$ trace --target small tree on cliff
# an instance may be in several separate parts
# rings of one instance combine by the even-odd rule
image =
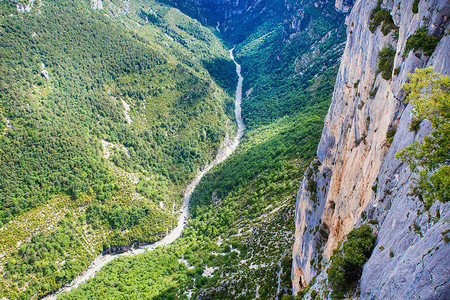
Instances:
[[[411,81],[402,87],[410,93],[405,101],[413,105],[413,118],[417,123],[427,118],[431,123],[433,129],[429,135],[424,137],[423,143],[415,142],[397,153],[396,157],[407,163],[412,171],[417,174],[413,190],[420,199],[425,201],[425,205],[428,209],[435,200],[446,202],[450,200],[450,169],[449,165],[450,159],[450,80],[448,76],[444,76],[435,72],[433,67],[422,69],[416,69],[415,73],[409,75]]]
[[[353,230],[348,234],[347,239],[344,243],[341,249],[336,249],[333,253],[330,266],[327,270],[328,277],[328,281],[332,288],[331,298],[338,299],[344,298],[344,294],[348,293],[361,277],[363,264],[369,259],[374,247],[376,239],[376,235],[373,234],[372,229],[369,225],[363,225],[358,228]]]

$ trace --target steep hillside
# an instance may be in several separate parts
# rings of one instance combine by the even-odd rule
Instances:
[[[171,0],[166,0],[187,13],[194,16],[204,23],[214,27],[227,39],[236,44],[240,43],[259,27],[269,21],[278,24],[282,23],[284,19],[292,16],[292,11],[288,12],[291,5],[282,0],[269,1],[265,0],[260,1],[242,0],[233,1],[225,0],[191,0],[187,1]]]
[[[222,42],[198,22],[170,7],[153,2],[94,1],[91,6],[87,1],[0,1],[0,120],[0,274],[0,297],[17,298],[38,297],[64,284],[82,271],[98,253],[111,247],[157,241],[175,224],[184,189],[200,167],[213,159],[226,134],[231,135],[235,132],[232,91],[236,78],[234,67]]]
[[[205,299],[274,299],[291,293],[290,271],[292,246],[294,235],[294,215],[295,197],[304,169],[312,159],[319,140],[324,117],[330,101],[340,55],[344,46],[345,32],[343,25],[345,14],[336,11],[334,1],[292,1],[288,3],[279,1],[260,1],[262,11],[270,11],[277,4],[282,12],[273,18],[261,18],[249,28],[240,28],[237,24],[251,21],[254,15],[243,13],[232,17],[237,26],[227,34],[221,24],[218,30],[233,41],[232,32],[243,35],[242,42],[235,46],[236,57],[241,64],[244,78],[243,117],[246,123],[246,131],[239,147],[232,156],[205,175],[192,197],[189,224],[182,237],[168,248],[114,261],[98,274],[98,278],[88,282],[77,289],[60,297],[70,299],[81,299],[100,296],[101,291],[109,290],[115,297],[142,292],[144,296],[163,299],[197,297]],[[188,8],[199,9],[200,1],[170,1]],[[235,4],[240,6],[242,1],[224,1],[223,5]],[[205,23],[215,24],[214,19],[210,21],[202,19]],[[211,9],[221,8],[211,5]],[[127,269],[126,275],[121,271]]]
[[[242,110],[246,131],[235,153],[207,173],[191,196],[190,218],[181,237],[168,246],[127,253],[102,268],[95,277],[67,293],[58,294],[59,299],[143,298],[164,299],[292,299],[292,294],[311,299],[352,297],[365,299],[410,298],[442,299],[450,297],[448,257],[450,240],[448,192],[448,130],[433,138],[443,141],[442,147],[434,147],[442,159],[430,163],[447,167],[439,177],[440,200],[423,198],[428,194],[414,187],[415,174],[395,154],[413,142],[426,140],[432,130],[434,115],[428,120],[417,119],[403,87],[413,69],[434,65],[436,72],[450,73],[449,0],[255,0],[98,0],[84,1],[64,0],[0,1],[0,242],[0,297],[10,299],[38,298],[71,280],[89,265],[99,252],[117,252],[160,239],[175,226],[185,186],[208,164],[236,132],[233,99],[237,76],[228,52],[232,46],[244,76]],[[448,86],[438,86],[448,101]]]
[[[329,81],[335,74],[334,67],[338,64],[346,30],[341,26],[344,16],[343,11],[348,11],[352,1],[322,1],[318,3],[310,1],[205,1],[201,0],[183,1],[170,0],[176,6],[199,17],[204,23],[214,25],[218,19],[228,22],[215,27],[226,39],[236,43],[237,58],[242,62],[243,71],[245,75],[244,88],[247,92],[247,101],[243,101],[243,114],[245,122],[250,128],[266,125],[285,116],[293,115],[307,105],[323,102],[324,95],[330,95],[332,89],[318,93],[315,90],[319,84]]]
[[[297,196],[295,241],[293,257],[293,279],[294,293],[310,285],[309,295],[329,296],[326,269],[333,252],[353,228],[369,223],[377,237],[374,249],[364,267],[357,295],[363,299],[384,299],[394,296],[403,299],[421,298],[428,299],[448,299],[450,292],[448,264],[442,263],[449,252],[448,233],[449,204],[437,201],[428,209],[411,189],[413,175],[406,164],[395,158],[397,152],[415,141],[422,141],[424,136],[430,133],[431,127],[429,121],[423,121],[415,131],[410,129],[411,117],[411,106],[404,103],[407,93],[401,88],[415,69],[433,65],[436,71],[445,74],[450,72],[448,21],[450,7],[447,1],[361,1],[356,2],[347,20],[347,43],[336,82],[332,103],[325,121],[322,137],[317,151],[318,159],[310,166]]]

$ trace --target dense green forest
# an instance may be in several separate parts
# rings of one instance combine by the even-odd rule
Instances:
[[[126,15],[119,0],[110,2],[109,16],[90,8],[88,2],[52,0],[34,3],[30,12],[19,12],[14,2],[0,1],[0,117],[2,121],[0,140],[0,248],[3,279],[0,283],[1,297],[29,299],[32,295],[40,296],[61,286],[82,271],[102,250],[114,245],[127,245],[137,242],[151,242],[159,239],[176,224],[175,210],[180,206],[183,189],[200,167],[213,159],[227,130],[234,132],[232,90],[237,77],[225,46],[216,36],[198,22],[165,5],[135,1]],[[126,119],[126,105],[130,106],[128,113],[132,122]]]
[[[83,299],[91,297],[102,297],[101,291],[106,291],[115,297],[131,296],[137,299],[141,297],[159,299],[170,299],[187,298],[187,294],[190,290],[200,295],[206,291],[205,297],[209,299],[233,299],[243,290],[251,290],[244,299],[251,299],[255,297],[254,287],[257,282],[261,286],[259,292],[271,299],[276,291],[276,265],[272,263],[284,257],[288,260],[283,273],[286,292],[290,286],[290,256],[283,251],[291,246],[294,227],[292,208],[295,204],[295,197],[300,179],[307,164],[308,158],[297,159],[285,152],[283,157],[280,146],[281,143],[298,143],[301,151],[310,158],[314,156],[314,151],[307,142],[319,138],[322,119],[314,115],[312,111],[326,113],[325,105],[322,109],[318,107],[295,118],[285,118],[276,124],[261,128],[245,141],[236,153],[206,176],[194,195],[191,208],[191,218],[183,236],[170,246],[140,255],[120,259],[111,263],[99,272],[99,276],[89,281],[81,287],[67,294],[61,294],[60,299]],[[225,274],[240,274],[234,285],[211,295],[220,285]],[[214,268],[213,277],[202,276],[207,268]],[[303,141],[293,138],[295,131],[302,132]],[[211,194],[213,188],[218,199],[211,203]],[[247,267],[251,264],[264,267],[253,269]],[[250,168],[253,173],[238,172]],[[247,265],[241,262],[249,259],[253,261]],[[271,217],[261,219],[262,214],[267,214]],[[289,125],[294,122],[299,126],[294,128]],[[255,241],[255,235],[260,237],[260,243]],[[235,183],[237,187],[231,188],[227,185]],[[229,294],[233,290],[237,290],[237,295]],[[269,243],[275,243],[268,249]],[[187,264],[179,259],[186,259]],[[223,239],[222,244],[217,243]]]
[[[245,40],[236,46],[238,62],[242,64],[244,80],[243,115],[247,128],[241,144],[232,156],[206,174],[192,196],[190,211],[190,221],[181,238],[170,246],[140,255],[120,259],[111,263],[99,272],[98,276],[70,293],[60,295],[62,299],[102,298],[105,290],[116,298],[122,297],[164,299],[180,299],[199,296],[205,299],[254,299],[257,295],[264,299],[273,299],[277,293],[278,279],[280,283],[279,297],[290,293],[291,285],[290,277],[291,255],[289,250],[293,242],[295,197],[305,168],[314,157],[323,122],[332,94],[339,57],[342,52],[345,33],[342,27],[344,16],[335,12],[333,5],[316,6],[308,2],[304,7],[308,20],[298,32],[292,32],[288,27],[289,20],[282,21],[276,18],[265,19],[263,24],[249,22]]]
[[[342,19],[342,15],[334,10],[333,4],[326,4],[317,7],[312,3],[303,3],[302,10],[305,16],[303,21],[309,21],[301,30],[293,32],[288,26],[289,22],[285,21],[279,25],[270,19],[237,47],[237,56],[244,62],[242,71],[246,74],[245,89],[251,94],[242,106],[245,123],[251,128],[270,123],[284,116],[294,115],[310,106],[328,101],[333,91],[334,85],[335,68],[341,56],[342,43],[345,39],[345,31],[342,27],[336,26]]]

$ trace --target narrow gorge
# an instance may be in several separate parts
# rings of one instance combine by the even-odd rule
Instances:
[[[279,300],[364,299],[450,299],[450,269],[446,259],[450,253],[449,144],[450,0],[38,0],[0,0],[0,229],[0,299],[275,299]]]
[[[108,263],[121,256],[132,256],[156,249],[158,247],[164,247],[171,244],[180,237],[189,219],[189,202],[192,194],[204,175],[212,169],[216,165],[227,159],[238,146],[244,132],[245,128],[241,115],[242,85],[244,79],[241,75],[241,67],[234,59],[232,48],[229,52],[232,59],[236,66],[236,72],[238,76],[238,80],[236,88],[235,101],[235,115],[237,122],[238,130],[235,137],[230,141],[224,140],[215,159],[209,164],[203,167],[198,173],[193,181],[188,185],[184,194],[182,207],[178,213],[179,215],[177,219],[178,223],[174,229],[162,239],[152,244],[140,246],[131,245],[127,247],[119,247],[119,249],[125,248],[130,249],[123,252],[108,254],[102,254],[96,257],[87,269],[86,269],[72,281],[55,291],[49,293],[49,295],[41,299],[56,299],[56,295],[75,289],[90,278],[94,278],[95,274]]]

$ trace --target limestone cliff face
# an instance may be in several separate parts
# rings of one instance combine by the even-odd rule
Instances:
[[[335,5],[336,9],[340,11],[345,13],[349,11],[352,7],[354,0],[336,0],[335,3]]]
[[[445,258],[450,252],[449,244],[445,243],[441,233],[450,228],[448,221],[450,214],[449,204],[435,203],[428,213],[419,200],[410,195],[411,173],[408,167],[395,158],[395,154],[406,146],[428,134],[431,129],[427,121],[422,122],[421,128],[417,133],[409,131],[410,107],[402,102],[406,96],[401,88],[408,78],[407,74],[418,68],[434,65],[436,71],[446,74],[450,73],[450,38],[446,33],[430,58],[421,51],[405,53],[406,39],[422,26],[427,26],[430,34],[438,35],[448,29],[449,21],[450,1],[442,0],[420,1],[418,14],[412,12],[412,1],[383,1],[382,8],[389,10],[395,24],[399,27],[398,40],[393,31],[385,37],[379,28],[373,34],[368,28],[371,11],[376,7],[377,1],[357,0],[346,21],[348,38],[335,86],[332,102],[325,122],[321,140],[317,152],[318,160],[312,164],[299,190],[296,208],[296,240],[294,245],[292,278],[295,293],[307,285],[314,276],[327,277],[323,267],[339,244],[354,227],[365,222],[360,218],[362,211],[368,219],[377,220],[379,225],[374,226],[378,233],[377,243],[371,258],[365,265],[361,281],[361,299],[386,298],[395,294],[397,299],[420,298],[437,298],[450,294],[450,270]],[[396,52],[393,67],[400,71],[389,80],[385,80],[377,72],[378,52],[390,43]],[[396,132],[391,144],[385,139],[388,132]],[[438,210],[441,219],[435,217]],[[389,256],[390,250],[394,255],[393,259]],[[422,231],[418,234],[417,225]]]

